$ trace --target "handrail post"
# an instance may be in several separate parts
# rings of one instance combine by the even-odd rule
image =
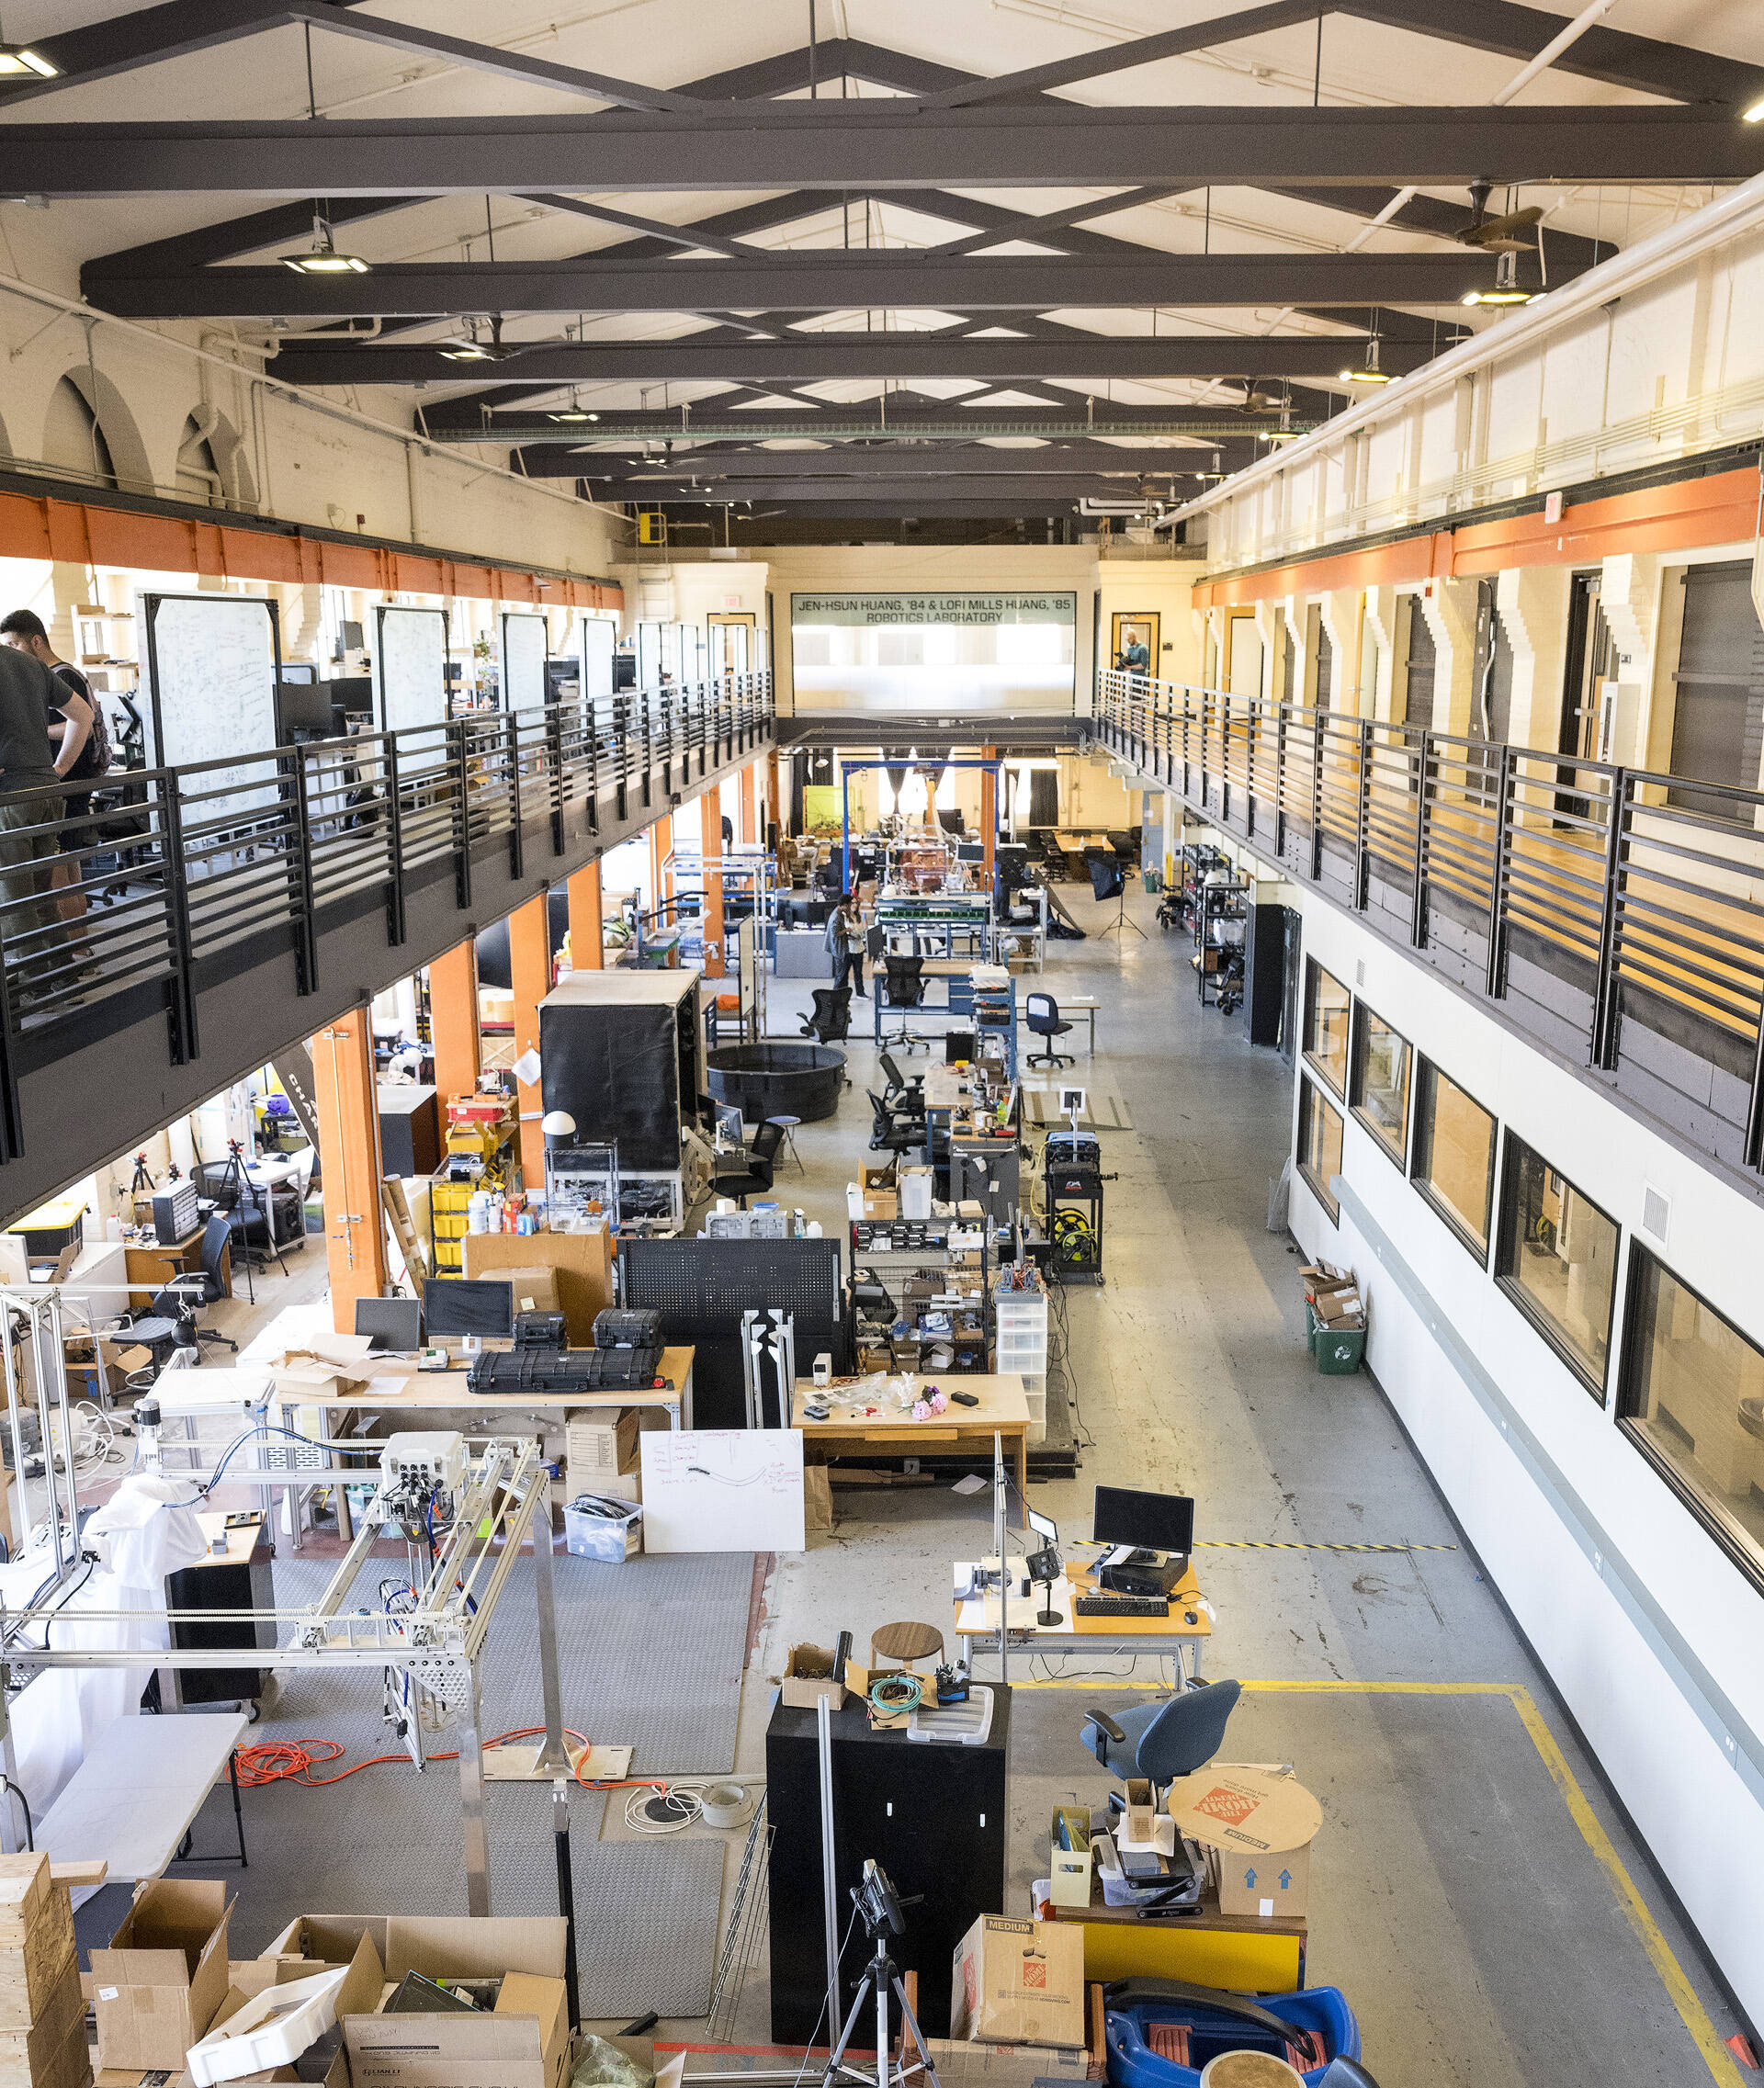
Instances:
[[[19,1157],[24,1150],[23,1121],[13,1048],[16,1032],[3,946],[0,942],[0,1163]]]
[[[646,808],[652,805],[652,772],[654,757],[654,717],[651,698],[653,692],[644,691],[642,694],[643,766],[641,784],[641,803]]]
[[[597,835],[599,829],[598,806],[598,760],[600,733],[597,715],[591,700],[585,712],[586,725],[588,779],[588,813],[586,824],[588,832]]]
[[[505,714],[505,723],[503,757],[507,764],[507,786],[510,813],[509,863],[511,876],[518,880],[524,876],[524,842],[518,714],[512,710]]]
[[[448,720],[447,728],[450,748],[456,831],[456,904],[461,910],[471,906],[470,815],[469,797],[469,742],[466,717]]]
[[[1356,910],[1364,910],[1368,902],[1369,878],[1369,839],[1373,753],[1372,721],[1361,717],[1357,723],[1357,746],[1358,764],[1353,900]]]
[[[316,905],[311,843],[311,805],[305,746],[292,748],[294,833],[290,863],[293,873],[294,935],[297,996],[306,997],[316,990],[318,980]]]
[[[553,856],[562,856],[566,846],[564,810],[565,799],[565,762],[561,705],[550,705],[545,708],[544,756],[548,774]]]
[[[383,738],[381,772],[385,807],[389,880],[387,902],[388,946],[401,946],[407,935],[401,830],[402,809],[399,778],[397,733],[386,733]]]
[[[1313,882],[1320,880],[1322,862],[1322,835],[1323,769],[1326,717],[1329,715],[1314,705],[1312,712],[1313,761],[1309,876]]]
[[[1277,861],[1284,861],[1286,835],[1285,781],[1288,705],[1283,699],[1275,705],[1275,782],[1274,785],[1275,828],[1274,851]]]
[[[1220,816],[1222,822],[1228,822],[1230,816],[1232,791],[1231,759],[1230,755],[1231,702],[1230,692],[1221,692],[1220,707],[1220,762],[1221,793]]]
[[[1256,747],[1259,735],[1261,714],[1260,699],[1252,696],[1247,700],[1245,731],[1246,755],[1245,830],[1247,836],[1253,838],[1256,831]]]
[[[629,696],[621,701],[616,695],[614,699],[614,729],[616,761],[616,773],[615,789],[616,819],[622,824],[628,817],[628,783],[629,765]]]
[[[1501,742],[1496,773],[1495,823],[1491,855],[1490,889],[1487,931],[1487,950],[1485,987],[1489,999],[1502,999],[1505,988],[1505,875],[1510,835],[1512,786],[1512,748],[1510,742]]]
[[[1627,769],[1620,767],[1611,771],[1607,806],[1608,830],[1606,840],[1602,905],[1590,1042],[1590,1064],[1601,1070],[1612,1070],[1617,1064],[1620,1024],[1619,961],[1621,940],[1621,888],[1623,878],[1625,816],[1629,784]]]
[[[175,772],[163,771],[161,787],[162,832],[173,963],[167,1006],[171,1063],[180,1066],[198,1056],[199,1040],[193,973],[194,958],[187,868],[185,861],[179,783]]]
[[[1426,874],[1428,825],[1427,815],[1430,757],[1431,732],[1424,728],[1419,751],[1417,778],[1417,805],[1413,860],[1410,934],[1412,947],[1426,948],[1428,932],[1427,884]]]
[[[1200,693],[1200,804],[1204,811],[1209,809],[1208,692],[1204,685]]]

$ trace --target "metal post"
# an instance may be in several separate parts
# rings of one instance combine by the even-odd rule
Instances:
[[[479,1670],[476,1658],[467,1662],[467,1694],[458,1722],[458,1755],[461,1785],[462,1842],[465,1861],[469,1915],[480,1918],[492,1914],[484,1799]]]
[[[1359,721],[1357,733],[1359,771],[1357,790],[1353,904],[1356,909],[1363,911],[1367,905],[1369,875],[1369,832],[1374,749],[1371,722],[1363,718]]]
[[[11,1333],[9,1299],[0,1295],[0,1358],[3,1361],[13,1451],[13,1470],[17,1480],[19,1508],[18,1552],[20,1556],[30,1545],[33,1529],[29,1510],[28,1485],[24,1477],[26,1456],[22,1437],[22,1401]]]
[[[1619,1021],[1618,1009],[1619,917],[1623,859],[1624,814],[1628,784],[1627,771],[1620,767],[1611,773],[1607,813],[1608,822],[1599,952],[1593,1004],[1590,1062],[1595,1067],[1607,1071],[1616,1065]]]
[[[1000,1678],[1001,1687],[1008,1687],[1008,1598],[1010,1575],[1006,1568],[1005,1548],[1008,1516],[1001,1433],[994,1431],[994,1533],[1000,1576]]]
[[[382,784],[385,805],[389,880],[387,905],[388,945],[397,947],[407,939],[401,830],[402,810],[399,780],[397,734],[389,732],[382,739]]]
[[[561,1699],[556,1634],[553,1546],[548,1478],[542,1472],[536,1487],[533,1518],[528,1528],[533,1545],[545,1738],[537,1767],[565,1776],[574,1773],[561,1725]]]
[[[504,756],[507,765],[508,796],[510,811],[509,871],[511,877],[518,880],[524,876],[524,841],[520,743],[517,714],[511,710],[506,716]]]
[[[560,1911],[566,1924],[566,1949],[565,1978],[569,2024],[573,2032],[580,2025],[581,2017],[568,1778],[559,1778],[553,1782],[553,1828],[558,1882]]]
[[[837,1928],[837,1892],[830,1700],[824,1693],[817,1698],[817,1723],[823,1886],[823,1910],[829,2040],[836,2037],[835,2026],[841,2022],[839,1950]]]
[[[1485,987],[1489,999],[1500,998],[1504,989],[1504,893],[1505,863],[1510,829],[1513,747],[1509,742],[1500,745],[1496,781],[1495,827],[1493,835],[1487,936],[1487,948]]]
[[[1426,947],[1428,928],[1426,875],[1427,800],[1430,768],[1430,733],[1424,728],[1419,751],[1416,784],[1417,807],[1413,863],[1411,920],[1410,929],[1412,947]]]
[[[1322,860],[1322,819],[1324,741],[1327,713],[1314,705],[1312,711],[1313,762],[1309,877],[1314,882],[1320,880]]]

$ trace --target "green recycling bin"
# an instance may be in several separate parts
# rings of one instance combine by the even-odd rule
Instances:
[[[1363,1360],[1366,1331],[1363,1326],[1346,1327],[1321,1321],[1307,1302],[1306,1312],[1309,1332],[1309,1341],[1319,1375],[1351,1375],[1359,1369]]]

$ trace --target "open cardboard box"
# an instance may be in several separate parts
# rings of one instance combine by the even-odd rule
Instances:
[[[831,1678],[834,1656],[831,1651],[805,1643],[790,1645],[779,1686],[781,1701],[788,1707],[813,1710],[824,1695],[831,1710],[839,1710],[845,1701],[846,1685]]]
[[[288,1401],[312,1400],[340,1396],[368,1382],[375,1373],[370,1337],[322,1332],[303,1342],[288,1347],[266,1362],[278,1393]]]
[[[209,2028],[211,2035],[270,1985],[290,1985],[324,1968],[289,1955],[233,1962],[229,1967],[230,1987]],[[385,1982],[379,1954],[371,1937],[365,1933],[358,1940],[337,1999],[336,2012],[339,2021],[347,2013],[377,2009]],[[226,2088],[264,2088],[264,2084],[293,2082],[300,2077],[294,2063],[236,2077]],[[340,2041],[319,2088],[349,2088],[348,2060]]]
[[[1046,1923],[983,1913],[965,1935],[954,1952],[951,1991],[951,2035],[953,2039],[1082,2048],[1087,2043],[1083,1924]]]
[[[1307,1904],[1311,1842],[1322,1823],[1321,1808],[1315,1796],[1283,1771],[1267,1766],[1215,1764],[1170,1785],[1166,1805],[1180,1832],[1206,1849],[1216,1871],[1221,1913],[1257,1919],[1304,1916]]]
[[[160,1878],[139,1885],[130,1911],[107,1948],[91,1950],[90,1960],[99,2060],[105,2068],[182,2070],[187,2048],[206,2032],[227,1993],[229,1901],[222,1882]]]

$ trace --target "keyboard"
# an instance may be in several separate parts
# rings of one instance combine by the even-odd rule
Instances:
[[[1073,1606],[1075,1616],[1081,1618],[1129,1618],[1148,1619],[1168,1617],[1170,1610],[1169,1599],[1159,1597],[1143,1597],[1103,1592],[1077,1596]]]

